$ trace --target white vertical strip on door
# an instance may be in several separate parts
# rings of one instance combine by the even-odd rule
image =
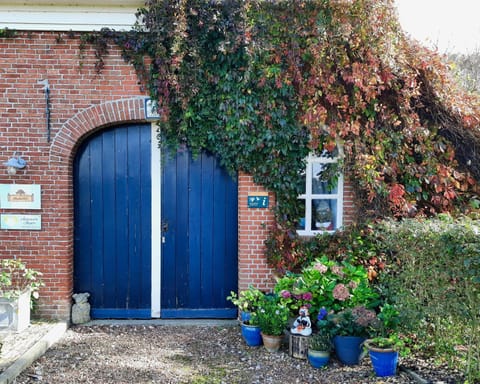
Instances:
[[[161,226],[161,151],[158,144],[157,135],[157,125],[154,121],[151,126],[151,203],[152,210],[151,215],[152,224],[151,247],[151,318],[160,318],[161,300]]]

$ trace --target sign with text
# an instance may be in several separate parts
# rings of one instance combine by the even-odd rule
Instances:
[[[13,230],[41,230],[41,215],[14,214],[0,214],[0,229]]]
[[[0,184],[0,208],[7,209],[41,209],[41,186],[36,184]]]
[[[253,192],[248,194],[248,208],[267,208],[269,205],[269,197],[267,192]]]

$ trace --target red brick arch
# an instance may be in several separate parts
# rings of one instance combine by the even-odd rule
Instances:
[[[102,127],[108,126],[124,122],[145,121],[144,104],[145,97],[133,97],[135,98],[122,99],[105,102],[82,110],[66,121],[54,137],[50,146],[49,159],[49,165],[61,163],[65,164],[71,157],[77,144],[79,143],[82,137],[89,133]]]

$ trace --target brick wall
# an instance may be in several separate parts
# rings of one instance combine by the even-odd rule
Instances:
[[[267,237],[268,230],[274,223],[274,218],[271,208],[275,202],[273,193],[269,193],[269,198],[270,206],[267,208],[249,208],[247,205],[247,200],[249,193],[254,195],[257,192],[265,192],[265,189],[259,186],[254,183],[251,176],[241,173],[238,178],[238,217],[239,223],[238,227],[239,247],[238,251],[239,265],[239,290],[246,290],[250,283],[262,290],[270,290],[274,283],[272,271],[267,265],[264,254],[264,242]]]
[[[42,214],[42,231],[0,230],[0,257],[18,257],[27,262],[28,266],[43,271],[45,286],[41,291],[39,316],[64,319],[69,318],[72,288],[73,256],[73,215],[72,162],[76,147],[84,136],[99,128],[114,124],[141,120],[143,115],[143,104],[137,78],[131,66],[124,63],[119,51],[112,46],[103,71],[99,74],[94,70],[95,58],[92,49],[87,49],[80,60],[79,34],[31,32],[18,32],[14,39],[0,38],[0,131],[0,165],[17,152],[28,162],[27,167],[11,177],[0,167],[0,184],[40,184],[42,189],[42,210],[7,210],[0,207],[0,213]],[[51,140],[49,144],[46,139],[45,94],[39,80],[48,79],[50,87],[51,125]]]

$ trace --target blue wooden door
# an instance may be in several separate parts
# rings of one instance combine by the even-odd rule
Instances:
[[[102,131],[88,139],[79,147],[74,163],[74,215],[75,227],[74,250],[74,292],[89,292],[93,318],[149,318],[151,314],[151,131],[150,124],[137,124],[117,127]]]
[[[188,150],[179,150],[175,157],[165,155],[162,170],[162,199],[161,210],[162,214],[161,311],[161,318],[232,318],[236,316],[236,310],[226,298],[232,290],[236,291],[238,283],[237,250],[237,183],[219,164],[215,157],[204,153],[193,159]]]

